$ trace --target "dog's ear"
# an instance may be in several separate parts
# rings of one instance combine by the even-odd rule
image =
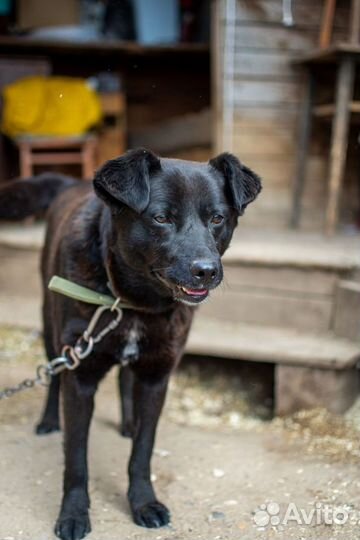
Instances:
[[[161,169],[160,159],[150,151],[140,148],[139,149],[128,151],[124,155],[106,162],[96,173],[93,184],[97,196],[104,200],[112,209],[120,209],[122,204],[127,206],[138,213],[143,212],[149,204],[150,192],[150,174]]]
[[[244,165],[233,155],[229,153],[223,153],[209,161],[209,164],[220,172],[225,178],[234,207],[240,216],[242,215],[247,205],[255,199],[261,190],[262,187],[260,178],[250,169]]]

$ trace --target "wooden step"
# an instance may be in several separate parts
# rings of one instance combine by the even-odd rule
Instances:
[[[241,229],[241,220],[240,225],[235,235],[230,249],[225,253],[224,262],[229,265],[248,264],[267,265],[275,268],[284,267],[321,269],[322,270],[330,269],[338,271],[350,271],[360,267],[360,235],[337,235],[330,239],[325,238],[322,234],[298,231],[282,231]]]
[[[196,317],[191,331],[186,351],[193,354],[216,356],[250,361],[267,362],[295,366],[312,367],[335,370],[341,370],[353,367],[360,359],[360,344],[341,338],[329,333],[318,335],[303,333],[294,330],[218,320],[200,316]]]
[[[231,246],[224,256],[224,261],[227,266],[247,265],[270,266],[274,268],[284,267],[322,269],[331,269],[337,271],[349,271],[360,267],[360,235],[341,235],[328,239],[317,233],[297,231],[247,229],[242,227],[242,221],[235,234]],[[21,224],[0,224],[0,245],[23,249],[41,249],[45,233],[45,224],[37,222],[28,226]]]
[[[212,292],[207,303],[201,306],[200,311],[204,316],[230,322],[235,321],[239,323],[278,326],[312,332],[321,332],[329,330],[331,325],[334,293],[318,293],[307,289],[297,290],[296,285],[300,286],[302,282],[293,282],[293,289],[290,279],[292,272],[288,271],[281,272],[277,277],[277,270],[271,270],[273,284],[266,285],[266,283],[261,281],[262,268],[252,267],[252,273],[255,285],[241,285],[232,280],[232,274],[225,269],[225,281],[224,286]],[[244,276],[244,282],[246,277],[243,266],[235,269],[239,282]],[[312,272],[307,272],[308,283],[312,283]],[[313,283],[315,288],[317,284],[315,276]],[[325,279],[323,279],[324,289],[327,284]],[[319,288],[323,284],[319,282]],[[280,280],[282,274],[284,279]]]
[[[337,287],[333,323],[334,332],[339,336],[360,342],[360,282],[340,280]]]

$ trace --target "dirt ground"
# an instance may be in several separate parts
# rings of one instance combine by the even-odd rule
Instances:
[[[199,540],[312,539],[358,539],[360,529],[360,439],[358,414],[359,405],[344,419],[319,411],[302,412],[290,418],[267,420],[270,403],[260,402],[255,375],[242,381],[230,370],[203,369],[190,362],[174,378],[158,434],[153,464],[153,474],[159,499],[171,507],[172,525],[164,529],[146,530],[132,524],[125,495],[127,487],[126,466],[131,443],[118,435],[118,402],[115,386],[116,371],[111,373],[101,387],[97,397],[96,410],[91,432],[89,453],[92,532],[88,540]],[[0,402],[0,540],[50,540],[60,501],[62,465],[62,433],[38,438],[33,433],[33,427],[38,418],[45,390],[37,387]],[[0,388],[19,382],[23,377],[32,376],[36,363],[43,360],[40,342],[35,334],[27,331],[0,329]],[[255,391],[255,396],[244,390],[247,385]]]

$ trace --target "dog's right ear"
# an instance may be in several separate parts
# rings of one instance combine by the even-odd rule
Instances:
[[[150,174],[161,169],[160,159],[150,151],[140,148],[135,150],[131,150],[118,158],[107,161],[96,173],[93,184],[95,192],[107,204],[113,209],[119,209],[123,205],[127,206],[138,213],[143,212],[149,204],[150,194]]]

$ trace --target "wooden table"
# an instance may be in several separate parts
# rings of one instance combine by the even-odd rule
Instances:
[[[294,64],[305,68],[307,73],[307,83],[301,116],[298,153],[293,195],[291,226],[295,228],[299,225],[301,209],[301,202],[304,186],[307,159],[313,118],[329,118],[332,122],[332,130],[329,161],[329,187],[326,214],[325,230],[328,235],[334,234],[338,222],[340,198],[344,175],[348,141],[350,117],[352,112],[360,112],[360,101],[354,101],[354,83],[356,67],[360,60],[360,45],[340,44],[323,49],[319,49],[294,60]],[[315,106],[315,88],[320,85],[317,75],[317,68],[325,65],[332,65],[336,66],[335,98],[334,103],[327,103]]]

